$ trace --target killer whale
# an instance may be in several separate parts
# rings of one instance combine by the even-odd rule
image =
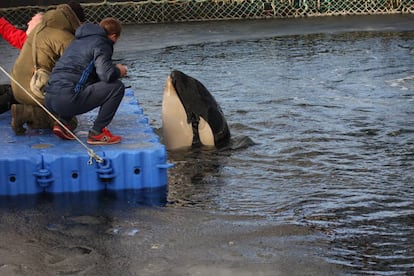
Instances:
[[[163,141],[167,149],[172,150],[182,148],[186,148],[200,146],[214,147],[219,148],[228,144],[231,135],[228,125],[221,108],[212,95],[202,83],[194,78],[189,76],[178,70],[173,70],[167,78],[162,101],[162,123]]]

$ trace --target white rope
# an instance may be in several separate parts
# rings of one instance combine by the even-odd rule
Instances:
[[[103,163],[103,158],[98,155],[90,148],[84,143],[69,129],[44,106],[32,95],[16,80],[0,65],[0,70],[27,94],[35,103],[39,106],[52,118],[66,131],[72,135],[87,151],[88,154],[90,158],[88,162],[89,165],[93,164],[92,163],[92,159],[94,159],[99,163]]]

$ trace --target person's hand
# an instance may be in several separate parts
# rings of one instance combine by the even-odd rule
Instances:
[[[121,78],[126,76],[127,74],[127,67],[124,65],[120,64],[116,64],[116,66],[120,71],[120,76]]]

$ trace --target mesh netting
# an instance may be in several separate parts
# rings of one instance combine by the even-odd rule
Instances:
[[[98,22],[102,19],[109,16],[118,18],[124,24],[156,23],[167,22],[201,21],[231,19],[278,18],[336,15],[386,14],[403,14],[414,13],[414,0],[408,0],[295,0],[182,0],[149,0],[145,1],[114,2],[104,1],[99,3],[83,4],[88,22]],[[30,19],[32,15],[39,11],[45,11],[53,6],[46,7],[38,6],[26,6],[24,7],[6,8],[0,9],[0,16],[6,17],[9,21],[18,26],[24,26]]]

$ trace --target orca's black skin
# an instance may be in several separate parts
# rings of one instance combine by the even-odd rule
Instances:
[[[212,95],[202,83],[178,70],[173,70],[170,75],[173,84],[179,98],[187,114],[188,123],[192,124],[194,136],[193,141],[193,145],[196,145],[200,143],[198,133],[198,125],[200,117],[201,117],[209,124],[214,136],[215,146],[219,148],[228,144],[231,135],[228,126],[227,122],[220,107]]]

